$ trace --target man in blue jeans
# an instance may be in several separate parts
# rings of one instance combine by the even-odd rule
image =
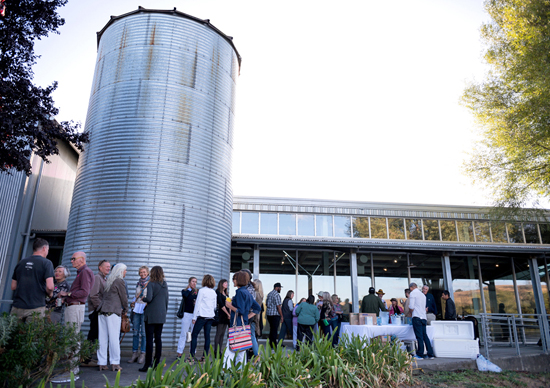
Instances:
[[[414,357],[417,361],[425,359],[434,359],[434,355],[432,347],[426,331],[427,322],[426,315],[426,297],[418,288],[417,283],[411,283],[409,287],[411,291],[409,298],[409,309],[412,314],[412,323],[414,332],[418,342],[418,348],[417,353]],[[424,356],[424,343],[427,351],[427,356]]]

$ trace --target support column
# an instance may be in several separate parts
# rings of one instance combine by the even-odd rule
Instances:
[[[374,280],[374,266],[373,255],[371,251],[370,256],[370,282],[372,285],[372,287],[376,288],[376,280]]]
[[[537,260],[534,256],[528,259],[531,278],[535,300],[536,305],[537,313],[541,315],[539,322],[539,328],[540,326],[542,344],[544,353],[548,354],[548,347],[550,340],[549,325],[548,320],[546,316],[546,309],[541,285],[538,265]]]
[[[477,256],[478,277],[479,281],[480,293],[480,297],[482,304],[482,310],[485,315],[487,313],[485,297],[484,292],[484,286],[482,276],[481,265],[479,256]]]
[[[337,271],[336,267],[337,263],[336,258],[337,260],[337,252],[333,252],[333,274],[334,290],[333,294],[338,294],[337,289]]]
[[[444,252],[442,258],[442,267],[445,287],[449,292],[451,298],[454,302],[454,293],[452,281],[452,275],[450,261],[449,253],[448,252]]]
[[[259,272],[260,268],[259,257],[260,256],[259,251],[260,253],[259,245],[254,245],[253,258],[253,275],[254,279],[258,279],[259,277]]]
[[[411,254],[407,253],[407,268],[408,280],[407,289],[408,287],[412,281],[411,278],[411,274],[410,259],[410,255]]]
[[[357,250],[353,248],[350,252],[350,263],[351,283],[352,305],[352,313],[359,313],[359,306],[358,283],[357,259]]]

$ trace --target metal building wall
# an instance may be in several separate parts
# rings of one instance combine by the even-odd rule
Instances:
[[[10,262],[9,257],[11,252],[14,248],[14,229],[19,223],[19,219],[17,219],[18,209],[18,205],[22,199],[23,186],[25,181],[26,175],[22,172],[18,172],[14,170],[11,175],[4,173],[0,173],[0,284],[7,285],[8,275],[11,279],[11,272],[9,275]]]
[[[208,23],[176,11],[150,11],[141,9],[112,19],[99,35],[98,53],[85,130],[90,133],[90,142],[80,157],[66,238],[63,262],[68,265],[72,252],[83,249],[88,255],[88,265],[96,272],[98,261],[105,259],[114,264],[123,263],[128,266],[126,279],[130,293],[134,292],[140,266],[162,265],[170,290],[170,308],[163,334],[166,350],[175,349],[181,322],[175,318],[175,312],[188,278],[193,275],[201,281],[204,274],[212,274],[216,280],[229,275],[232,209],[231,164],[235,80],[238,74],[238,54],[228,39]],[[127,336],[122,349],[131,347],[131,336]]]

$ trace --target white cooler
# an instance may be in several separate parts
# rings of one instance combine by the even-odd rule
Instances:
[[[434,354],[436,357],[449,358],[465,358],[476,359],[479,352],[479,345],[478,340],[474,340],[473,322],[469,321],[433,321],[431,325],[433,329],[433,342]]]

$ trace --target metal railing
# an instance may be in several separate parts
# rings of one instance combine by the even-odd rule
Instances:
[[[550,315],[534,314],[482,314],[479,315],[480,323],[480,336],[484,346],[485,357],[490,360],[490,349],[499,343],[508,345],[515,348],[517,357],[521,355],[520,346],[537,345],[541,346],[543,354],[548,354],[550,342],[549,323]]]

